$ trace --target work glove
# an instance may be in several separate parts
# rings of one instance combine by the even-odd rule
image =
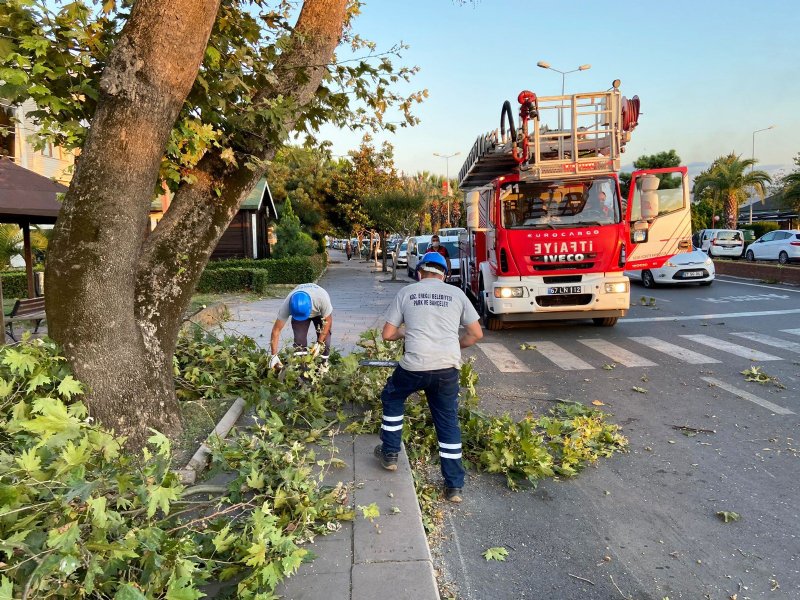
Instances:
[[[271,369],[279,369],[283,368],[283,365],[278,355],[273,355],[270,361],[269,366]]]

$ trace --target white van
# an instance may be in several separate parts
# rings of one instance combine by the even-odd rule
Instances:
[[[422,256],[425,254],[431,241],[432,235],[425,235],[423,236],[416,236],[408,238],[407,255],[407,268],[408,276],[414,278],[416,274],[417,265]],[[450,262],[450,274],[446,281],[457,285],[460,281],[460,272],[461,274],[458,246],[458,236],[439,236],[441,244],[447,249]]]
[[[706,252],[709,256],[716,257],[726,257],[737,258],[742,256],[744,248],[744,233],[740,230],[718,229],[704,230],[701,239],[701,249]]]

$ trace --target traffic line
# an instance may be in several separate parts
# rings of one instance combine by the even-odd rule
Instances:
[[[785,329],[780,331],[788,333],[795,335],[800,335],[800,329]]]
[[[630,339],[637,342],[685,362],[692,364],[698,364],[719,363],[720,361],[702,354],[692,351],[670,343],[653,337],[645,336],[640,337],[631,337]]]
[[[530,372],[530,369],[522,362],[502,344],[498,343],[479,343],[477,345],[491,362],[495,365],[500,372],[507,373],[521,373]]]
[[[697,334],[698,335],[680,335],[680,337],[711,347],[715,349],[756,361],[768,361],[783,360],[782,358],[755,350],[741,346],[738,344],[715,338],[710,336]]]
[[[694,315],[665,317],[639,318],[623,318],[622,322],[627,323],[679,321],[716,319],[723,318],[737,318],[750,317],[795,314],[800,313],[800,309],[787,309],[789,310],[760,311],[733,313],[721,313]],[[789,332],[800,336],[800,330],[783,330]]]
[[[658,364],[605,340],[599,339],[580,339],[579,342],[600,353],[606,356],[615,362],[623,365],[627,367],[638,367],[655,366]]]
[[[556,344],[551,342],[541,341],[543,342],[526,342],[535,346],[537,351],[549,360],[564,370],[583,370],[594,369],[594,367],[573,354],[565,350]]]
[[[800,293],[800,290],[774,286],[774,285],[757,284],[739,281],[733,281],[729,279],[717,277],[717,281],[739,285],[743,285],[747,286],[758,287],[775,290],[778,290],[782,292]],[[732,277],[730,276],[724,276],[727,277]]]
[[[781,339],[756,332],[737,332],[730,335],[732,335],[761,343],[780,349],[784,349],[796,353],[800,353],[800,343],[792,342]]]
[[[791,415],[796,413],[790,410],[777,405],[767,400],[761,398],[744,390],[742,390],[715,378],[707,377],[702,377],[701,379],[713,385],[729,392],[743,399],[747,400],[763,407],[776,414],[785,415]]]

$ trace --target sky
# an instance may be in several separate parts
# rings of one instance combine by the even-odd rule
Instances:
[[[753,132],[774,125],[774,129],[755,134],[755,154],[759,167],[772,173],[792,170],[794,157],[800,153],[800,3],[796,0],[707,0],[659,2],[652,0],[600,2],[593,1],[485,0],[463,3],[452,0],[367,0],[353,30],[385,49],[401,41],[411,47],[403,53],[402,64],[420,66],[420,71],[402,91],[427,89],[430,97],[414,111],[422,123],[394,134],[380,133],[374,139],[393,143],[397,168],[407,174],[425,170],[455,178],[477,135],[499,128],[501,103],[510,99],[517,119],[517,94],[525,88],[544,96],[561,93],[562,75],[536,66],[538,61],[548,61],[553,68],[566,72],[588,62],[590,69],[565,75],[566,93],[605,90],[618,78],[623,95],[641,98],[641,117],[623,156],[623,171],[639,156],[674,149],[695,174],[719,156],[733,152],[749,158],[753,150]],[[327,127],[321,136],[332,141],[334,154],[344,154],[359,145],[363,133]],[[461,153],[447,161],[433,155]]]

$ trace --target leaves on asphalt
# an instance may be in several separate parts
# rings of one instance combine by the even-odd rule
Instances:
[[[536,345],[527,343],[523,343],[519,345],[520,350],[534,350],[536,349]]]
[[[505,561],[505,559],[509,554],[507,550],[503,547],[493,547],[488,549],[482,554],[486,561],[492,561],[490,560],[501,561]]]
[[[742,518],[738,513],[730,511],[720,511],[716,513],[717,517],[725,523],[738,521]]]
[[[593,400],[591,403],[592,405],[597,406],[605,406],[605,403],[599,400]]]
[[[603,367],[604,370],[612,370],[618,366],[614,363],[610,363],[608,364],[604,364]]]
[[[370,505],[364,506],[359,505],[357,508],[361,511],[364,518],[372,522],[380,516],[380,511],[377,503],[372,502]]]
[[[644,388],[638,386],[634,386],[633,385],[632,390],[642,394],[644,394],[648,393],[648,390]]]

